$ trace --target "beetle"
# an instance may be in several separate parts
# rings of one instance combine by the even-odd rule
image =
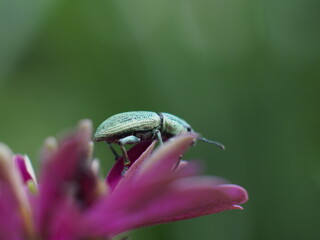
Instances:
[[[127,144],[135,144],[143,141],[157,139],[162,146],[163,141],[180,134],[189,132],[193,132],[193,130],[187,122],[180,118],[172,114],[163,112],[159,113],[148,111],[132,111],[130,112],[125,112],[116,114],[110,117],[103,122],[101,124],[97,129],[94,135],[94,141],[98,142],[102,141],[106,142],[117,159],[119,156],[112,146],[111,144],[114,143],[120,145],[124,160],[125,172],[130,162],[127,152],[124,146]],[[199,136],[197,139],[212,144],[214,144],[224,150],[225,148],[221,143],[207,139]]]

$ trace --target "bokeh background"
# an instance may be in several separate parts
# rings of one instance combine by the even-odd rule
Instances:
[[[295,239],[320,239],[320,114],[319,110],[320,70],[320,2],[315,0],[126,0],[67,1],[59,0],[0,0],[0,139],[12,147],[15,152],[27,153],[37,166],[39,151],[45,137],[50,135],[59,136],[64,130],[72,128],[81,118],[91,118],[96,128],[104,119],[116,113],[133,110],[167,111],[183,118],[206,137],[223,142],[227,148],[224,152],[213,146],[199,143],[185,155],[185,159],[202,159],[205,173],[224,177],[248,190],[250,198],[243,211],[231,211],[186,221],[136,230],[132,232],[133,239],[173,239],[177,240],[206,239],[232,240]],[[95,144],[95,155],[103,161],[102,174],[106,174],[113,161],[113,157],[104,144]]]

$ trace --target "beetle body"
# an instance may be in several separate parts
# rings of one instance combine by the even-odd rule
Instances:
[[[98,128],[94,136],[94,141],[106,141],[117,160],[118,159],[118,155],[111,145],[111,143],[119,144],[123,154],[124,164],[125,167],[123,173],[125,174],[127,168],[130,163],[125,147],[126,144],[134,144],[143,141],[157,139],[162,144],[164,139],[166,140],[174,136],[188,132],[192,132],[193,131],[190,125],[182,119],[174,115],[167,113],[159,113],[148,111],[134,111],[130,112],[125,112],[114,115],[104,121]],[[217,142],[198,137],[197,140],[201,140],[210,143],[215,144],[224,149],[223,145]]]
[[[126,138],[124,137],[134,136],[140,139],[139,141],[151,140],[157,138],[157,131],[161,132],[161,138],[166,139],[176,135],[184,133],[192,130],[189,124],[183,120],[171,114],[167,113],[158,113],[147,111],[133,111],[131,112],[120,113],[112,116],[104,121],[98,128],[94,136],[94,141],[105,141],[108,143],[121,143],[121,139]]]

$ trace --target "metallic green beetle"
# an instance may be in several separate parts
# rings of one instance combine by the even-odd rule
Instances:
[[[169,113],[159,113],[147,111],[132,111],[117,114],[112,116],[104,121],[98,128],[94,136],[94,141],[105,141],[109,146],[111,150],[117,159],[119,156],[113,148],[111,143],[119,144],[124,157],[124,172],[130,163],[127,152],[124,145],[129,144],[134,144],[148,140],[157,139],[161,145],[163,141],[177,135],[193,131],[190,125],[182,119]],[[223,149],[225,147],[220,143],[200,137],[196,140],[199,140],[216,145]]]

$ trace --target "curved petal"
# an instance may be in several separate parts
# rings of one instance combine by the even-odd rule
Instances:
[[[52,240],[76,240],[82,238],[78,234],[79,225],[77,220],[81,218],[81,214],[77,208],[77,203],[72,200],[74,199],[69,199],[65,198],[63,202],[62,200],[57,207],[56,205],[55,217],[54,215],[55,220],[49,227],[47,230],[47,238],[45,239]]]
[[[180,220],[231,209],[242,209],[237,205],[247,201],[247,192],[242,188],[235,185],[227,184],[224,179],[213,177],[198,177],[194,176],[198,171],[198,165],[183,162],[179,167],[180,156],[192,143],[196,135],[192,134],[181,135],[166,143],[153,152],[151,156],[142,161],[138,160],[132,166],[132,170],[135,176],[125,181],[126,177],[122,178],[123,184],[118,185],[121,191],[115,191],[107,198],[105,198],[87,212],[82,223],[83,234],[89,237],[96,237],[103,236],[112,237],[120,233],[144,226]],[[140,167],[134,168],[136,163]]]
[[[96,197],[96,190],[98,183],[96,176],[91,168],[91,164],[88,160],[88,152],[90,148],[89,144],[92,131],[91,126],[91,122],[87,121],[82,121],[74,134],[61,143],[55,153],[51,156],[44,162],[40,182],[37,213],[37,220],[38,228],[41,232],[41,234],[46,234],[48,227],[54,224],[57,209],[65,200],[70,198],[76,202],[76,206],[79,211],[90,206],[93,201]]]
[[[122,172],[124,167],[123,162],[123,156],[121,156],[115,163],[112,168],[109,172],[106,179],[107,184],[109,185],[112,190],[116,187],[122,177]],[[139,143],[127,151],[128,155],[128,156],[131,162],[129,166],[128,166],[130,170],[131,167],[135,162],[146,150],[151,144],[153,142],[147,141],[146,141],[144,142]],[[151,150],[152,151],[153,147]]]
[[[128,231],[139,227],[181,220],[232,209],[237,209],[241,208],[236,204],[241,204],[247,200],[247,194],[245,190],[239,186],[228,184],[220,185],[226,181],[224,179],[212,177],[186,177],[178,179],[172,178],[158,184],[147,184],[139,186],[133,186],[121,194],[116,196],[111,196],[110,201],[104,208],[99,208],[89,216],[85,225],[90,227],[94,236],[100,236],[104,234],[108,236],[114,236],[122,232]]]
[[[162,218],[163,217],[155,218],[147,222],[141,223],[141,225],[137,225],[135,228],[170,222],[179,221],[202,216],[217,213],[223,211],[229,210],[236,209],[242,210],[243,208],[237,204],[245,203],[249,199],[246,191],[241,187],[236,185],[221,185],[215,189],[217,191],[211,190],[212,194],[216,191],[216,196],[206,203],[204,200],[202,205],[200,204],[196,207],[190,209],[182,213],[175,215],[169,216]]]
[[[172,174],[175,169],[176,169],[180,162],[181,155],[190,147],[197,135],[190,133],[180,135],[168,141],[162,146],[157,149],[152,155],[149,160],[144,163],[141,167],[139,172],[139,176],[137,179],[135,184],[145,183],[146,182],[150,183],[155,182],[167,176]]]
[[[1,214],[0,221],[0,239],[12,239],[23,240],[24,238],[23,223],[22,225],[21,217],[18,204],[13,194],[12,190],[9,189],[7,184],[0,181],[0,216]]]
[[[127,191],[125,190],[133,184],[134,184],[134,180],[135,180],[139,172],[139,170],[145,161],[146,160],[148,160],[148,158],[151,154],[155,146],[156,142],[157,141],[153,141],[144,152],[140,155],[138,159],[133,162],[125,175],[126,176],[122,176],[121,179],[115,189],[114,192],[123,191]]]
[[[143,204],[130,206],[129,209],[117,218],[113,218],[113,223],[112,234],[116,235],[122,232],[134,229],[140,227],[186,219],[200,216],[212,213],[216,213],[221,211],[240,208],[236,205],[247,201],[247,194],[244,189],[236,185],[216,185],[216,180],[213,178],[212,187],[208,186],[208,182],[204,184],[200,183],[191,187],[187,187],[187,186],[180,188],[176,186],[165,190],[161,195],[148,201],[144,201]]]
[[[26,183],[30,180],[31,180],[36,183],[36,179],[34,171],[30,160],[27,155],[21,156],[23,155],[16,154],[13,159],[14,163],[20,172],[21,175],[24,182],[25,183]]]
[[[0,239],[23,239],[23,236],[27,235],[30,237],[33,233],[33,220],[31,216],[31,210],[26,193],[19,174],[17,169],[12,166],[12,153],[10,149],[4,144],[0,143],[0,217]]]

